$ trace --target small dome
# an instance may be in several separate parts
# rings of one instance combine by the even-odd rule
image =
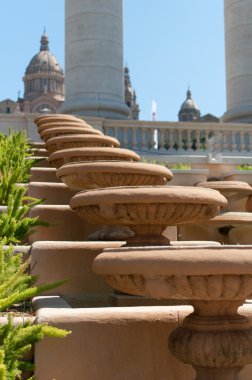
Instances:
[[[182,104],[178,115],[179,117],[179,121],[191,121],[199,118],[200,116],[200,111],[198,106],[196,102],[192,99],[192,95],[190,89],[187,90],[187,95],[186,99]]]
[[[63,71],[59,64],[57,60],[49,50],[49,41],[47,35],[44,33],[41,38],[41,43],[40,50],[31,60],[27,68],[25,73],[26,75],[31,74],[42,72],[48,72],[52,71],[54,72],[58,72],[63,75]]]
[[[186,99],[182,104],[180,110],[187,110],[191,109],[200,111],[199,110],[199,108],[197,104],[192,98],[191,92],[188,88],[187,94],[187,98]]]

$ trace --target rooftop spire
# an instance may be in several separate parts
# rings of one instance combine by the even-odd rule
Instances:
[[[48,35],[47,37],[45,26],[44,28],[44,32],[41,38],[41,39],[40,43],[41,41],[40,51],[44,51],[49,50],[49,44]]]
[[[189,85],[188,86],[187,95],[187,99],[191,99],[192,97],[192,96]]]

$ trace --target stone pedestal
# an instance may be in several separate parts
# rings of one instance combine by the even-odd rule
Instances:
[[[185,363],[190,363],[195,368],[197,375],[195,380],[240,380],[239,373],[246,364],[251,363],[252,351],[251,345],[252,339],[252,331],[249,320],[236,312],[240,302],[238,301],[221,302],[223,301],[192,301],[194,308],[194,313],[186,317],[181,327],[179,327],[170,335],[169,340],[170,348],[173,354],[180,360]],[[232,340],[236,344],[229,344]]]
[[[90,234],[102,226],[100,225],[92,225],[86,222],[79,217],[76,213],[72,211],[68,205],[39,205],[34,207],[30,210],[29,217],[38,217],[42,221],[48,222],[50,226],[36,226],[35,232],[29,235],[28,239],[29,245],[37,241],[87,241]]]
[[[31,182],[28,187],[28,196],[34,197],[39,199],[43,199],[43,205],[68,205],[71,199],[76,193],[75,191],[71,191],[66,185],[62,183],[52,182]]]
[[[67,278],[67,282],[58,288],[48,291],[47,294],[57,294],[64,297],[77,298],[81,296],[95,296],[109,294],[112,290],[101,276],[96,275],[92,270],[92,263],[95,257],[102,252],[104,248],[119,247],[123,243],[117,242],[93,242],[42,241],[32,244],[31,251],[31,273],[38,277],[38,284],[49,283]]]
[[[53,182],[53,183],[57,182],[61,182],[59,178],[57,178],[56,173],[56,169],[51,167],[52,168],[42,167],[38,167],[40,168],[33,167],[35,168],[31,168],[31,171],[30,182]]]
[[[42,300],[40,296],[35,305],[38,312],[38,322],[46,322],[51,325],[71,330],[72,334],[65,339],[46,339],[35,345],[36,380],[58,379],[62,380],[77,379],[82,379],[84,374],[88,380],[129,380],[151,380],[155,379],[184,380],[195,380],[195,372],[192,367],[179,361],[169,352],[167,340],[176,327],[180,326],[185,317],[192,311],[192,307],[188,306],[152,307],[133,307],[72,309],[60,299],[54,298],[50,301],[47,297]],[[248,365],[240,372],[240,380],[251,380],[252,365]],[[251,305],[244,305],[239,311],[248,318],[251,325],[252,317],[252,310]],[[55,365],[56,361],[62,365]],[[216,380],[218,376],[210,378]],[[234,380],[231,376],[227,380]]]

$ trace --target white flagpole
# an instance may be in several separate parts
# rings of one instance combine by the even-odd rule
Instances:
[[[156,121],[157,119],[157,105],[155,101],[156,100],[152,100],[152,121]]]
[[[157,121],[157,105],[155,100],[152,100],[152,121]],[[154,148],[156,148],[157,150],[158,144],[157,129],[155,129],[154,132],[154,143],[155,141]]]

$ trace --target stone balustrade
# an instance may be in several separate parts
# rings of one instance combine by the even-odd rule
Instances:
[[[105,120],[102,124],[102,128],[105,134],[118,138],[122,147],[149,154],[155,153],[179,155],[184,154],[205,155],[209,153],[224,153],[227,155],[247,155],[252,149],[252,128],[250,124],[224,123],[173,122],[158,122]]]
[[[167,155],[190,155],[205,156],[212,153],[215,154],[221,153],[227,156],[247,156],[252,149],[252,125],[239,123],[222,123],[176,122],[157,122],[145,121],[123,120],[115,120],[91,117],[84,117],[87,122],[107,135],[115,137],[120,141],[122,147],[134,150],[143,155],[150,155],[154,154]],[[26,130],[29,138],[34,141],[40,141],[40,139],[33,121],[36,115],[32,114],[27,115],[21,114],[15,115],[5,115],[0,121],[0,130],[8,133],[8,129],[17,130]]]

